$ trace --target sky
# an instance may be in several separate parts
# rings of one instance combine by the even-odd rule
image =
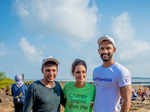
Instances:
[[[100,0],[0,0],[0,5],[0,72],[4,72],[13,80],[15,75],[23,73],[26,80],[34,80],[41,79],[43,76],[41,72],[41,65],[42,59],[46,57],[51,56],[59,60],[60,64],[58,70],[57,80],[73,80],[71,72],[71,65],[73,61],[77,58],[85,60],[87,64],[88,69],[87,76],[87,80],[92,80],[92,73],[94,68],[102,64],[100,57],[97,51],[98,48],[97,41],[100,36],[107,34],[114,38],[117,47],[117,51],[114,55],[115,61],[123,65],[128,68],[132,75],[132,77],[150,77],[150,65],[149,61],[150,57],[150,20],[150,1],[146,0]]]

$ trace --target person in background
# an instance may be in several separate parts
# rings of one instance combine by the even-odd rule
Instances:
[[[25,98],[25,96],[27,92],[27,87],[24,83],[24,75],[22,74],[20,75],[16,75],[15,78],[16,83],[12,85],[11,90],[13,98],[14,105],[15,109],[15,112],[23,112],[23,106]]]
[[[129,70],[122,65],[114,61],[114,60],[113,56],[116,51],[116,47],[114,39],[107,35],[103,35],[105,36],[101,36],[98,40],[98,52],[103,62],[103,64],[95,68],[93,72],[93,79],[96,85],[96,93],[94,105],[94,112],[129,112],[129,111],[131,104],[132,89],[131,84],[131,76]],[[120,108],[120,98],[122,98],[122,105]]]
[[[76,59],[72,64],[72,74],[75,79],[75,82],[69,82],[65,84],[63,91],[64,91],[64,95],[66,99],[65,112],[92,112],[92,109],[95,96],[95,86],[92,84],[88,84],[90,83],[85,82],[87,75],[87,66],[84,60],[78,59]]]
[[[147,95],[148,87],[144,87],[144,88],[143,92],[146,97],[149,95]]]
[[[142,94],[142,87],[139,87],[138,90],[138,94],[141,98]]]
[[[44,59],[43,58],[42,64],[41,71],[43,75],[43,78],[32,83],[28,89],[28,93],[27,93],[23,109],[23,112],[31,112],[32,109],[32,112],[60,112],[60,104],[65,105],[65,101],[63,92],[61,87],[59,83],[60,82],[55,81],[58,71],[58,64],[59,64],[58,60],[52,57],[48,57]]]
[[[135,90],[136,89],[132,89],[132,101],[135,101],[136,100],[138,96]]]

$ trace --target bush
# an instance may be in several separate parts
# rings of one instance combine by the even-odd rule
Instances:
[[[9,78],[4,78],[0,80],[0,88],[12,87],[11,86],[12,84],[16,82],[14,81]]]
[[[0,72],[0,80],[4,78],[6,78],[6,74],[4,72]]]

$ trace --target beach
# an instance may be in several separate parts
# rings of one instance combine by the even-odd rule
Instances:
[[[132,105],[130,111],[131,112],[150,112],[150,98],[148,97],[146,97],[146,100],[142,102],[140,97],[138,97],[136,101],[132,101]]]
[[[0,89],[0,112],[14,112],[13,97],[12,99],[11,92],[10,88],[11,87],[7,88]],[[130,112],[150,112],[150,96],[147,96],[143,102],[141,97],[136,97],[138,98],[134,101],[132,101],[132,103],[131,107]],[[61,84],[62,86],[65,84]],[[62,110],[61,112],[63,112]]]

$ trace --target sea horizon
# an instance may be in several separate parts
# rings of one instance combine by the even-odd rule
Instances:
[[[134,76],[136,77],[132,77],[132,84],[135,85],[149,85],[150,87],[150,77],[140,77]],[[69,81],[75,81],[72,79],[56,79],[56,81],[68,82]],[[38,80],[40,79],[25,79],[25,81],[33,81]],[[94,82],[92,81],[94,80],[90,79],[85,80],[88,82]]]

